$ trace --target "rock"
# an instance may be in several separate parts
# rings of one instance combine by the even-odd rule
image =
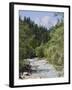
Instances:
[[[23,72],[23,76],[29,76],[31,74],[28,72]]]

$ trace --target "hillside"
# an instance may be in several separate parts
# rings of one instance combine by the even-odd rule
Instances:
[[[19,40],[20,54],[20,58],[24,57],[22,58],[24,59],[25,57],[25,59],[29,57],[30,58],[34,56],[35,56],[35,51],[34,53],[35,48],[39,46],[43,43],[45,44],[49,39],[49,34],[46,28],[41,26],[40,27],[36,24],[29,19],[31,18],[27,18],[27,20],[25,19],[24,21],[20,21],[19,28]],[[23,53],[23,57],[22,55]]]
[[[60,23],[58,26],[54,27],[52,31],[50,33],[51,38],[47,44],[46,42],[45,51],[44,49],[45,56],[47,59],[49,63],[53,64],[56,68],[58,70],[59,69],[63,69],[64,61],[64,27],[63,23]],[[58,69],[58,67],[59,67],[59,68]]]

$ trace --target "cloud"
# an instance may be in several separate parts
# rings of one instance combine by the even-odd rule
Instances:
[[[44,16],[41,20],[41,21],[45,26],[47,24],[50,18],[49,16]]]
[[[44,16],[42,17],[38,17],[35,19],[35,23],[37,23],[37,24],[45,27],[49,29],[51,26],[55,26],[57,22],[57,18],[50,16]]]
[[[41,21],[40,23],[40,18],[38,16],[35,20],[35,23],[39,25],[40,25]]]
[[[50,20],[50,17],[49,16],[45,16],[43,17],[42,17],[41,21],[41,25],[42,25],[48,28],[49,25],[48,24]]]

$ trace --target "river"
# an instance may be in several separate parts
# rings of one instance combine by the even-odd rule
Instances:
[[[46,61],[43,57],[43,59],[34,58],[32,59],[27,59],[30,63],[32,71],[33,72],[29,75],[27,75],[23,78],[27,79],[30,78],[54,78],[59,77],[59,72],[55,70],[56,69],[52,66],[54,65],[48,64],[47,59]]]

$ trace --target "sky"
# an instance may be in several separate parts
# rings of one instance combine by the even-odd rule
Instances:
[[[37,11],[23,10],[19,10],[19,15],[23,21],[24,17],[24,16],[29,17],[30,17],[30,19],[40,26],[40,25],[46,27],[48,30],[51,26],[55,26],[59,18],[60,20],[62,18],[61,14],[57,16],[55,16],[55,12],[52,12],[48,11],[50,12],[46,11]],[[60,13],[62,13],[61,11]]]

